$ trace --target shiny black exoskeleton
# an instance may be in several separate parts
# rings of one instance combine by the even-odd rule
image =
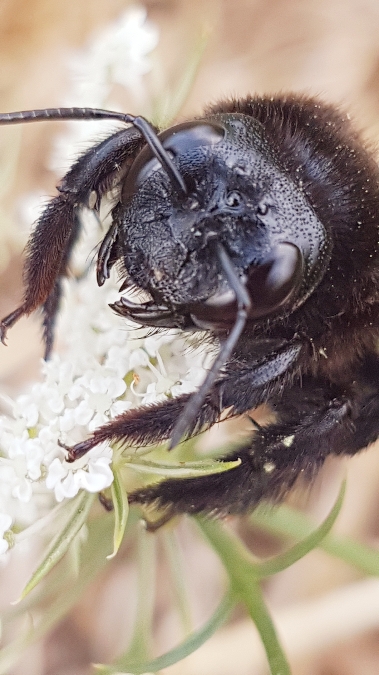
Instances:
[[[160,133],[141,118],[93,109],[64,109],[0,114],[0,124],[59,118],[79,119],[112,118],[132,124],[98,144],[76,162],[58,187],[58,193],[43,213],[27,246],[24,303],[1,322],[2,337],[19,316],[43,308],[47,356],[52,346],[54,321],[59,307],[60,289],[79,230],[78,209],[92,201],[98,209],[101,198],[111,187],[118,186],[119,198],[112,211],[112,224],[98,251],[97,282],[102,285],[116,262],[123,281],[122,286],[142,288],[151,299],[139,305],[123,297],[112,306],[115,312],[145,326],[205,331],[219,347],[219,353],[201,388],[195,393],[127,412],[96,431],[88,440],[69,449],[72,462],[101,441],[146,444],[168,439],[172,448],[180,439],[216,422],[225,409],[231,415],[247,413],[262,403],[270,404],[277,421],[257,431],[247,444],[227,457],[241,460],[239,467],[211,476],[162,482],[131,494],[131,502],[158,504],[170,515],[180,512],[246,512],[263,499],[279,500],[301,475],[311,478],[329,454],[354,454],[379,437],[379,362],[377,354],[379,327],[379,172],[375,161],[352,130],[347,117],[317,100],[296,96],[225,101],[207,110],[203,117],[173,127]]]

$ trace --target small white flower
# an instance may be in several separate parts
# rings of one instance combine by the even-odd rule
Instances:
[[[12,491],[12,496],[24,503],[28,503],[30,501],[33,492],[31,483],[24,477],[20,477],[17,483]]]
[[[93,416],[94,412],[94,408],[89,405],[88,399],[87,397],[81,401],[74,411],[74,421],[75,425],[87,426]]]
[[[112,453],[110,448],[104,444],[102,444],[91,450],[82,458],[73,463],[66,462],[65,459],[55,458],[48,468],[46,479],[46,487],[54,491],[56,499],[59,502],[66,498],[74,498],[81,488],[91,492],[99,492],[110,486],[113,481],[113,474],[110,466],[112,459]]]
[[[37,424],[39,413],[37,405],[31,401],[30,401],[29,397],[25,396],[19,396],[19,404],[22,409],[22,417],[25,421],[28,428],[32,428]]]
[[[129,369],[131,370],[136,369],[140,366],[145,367],[149,364],[149,357],[145,350],[141,348],[137,348],[130,353],[129,360]]]

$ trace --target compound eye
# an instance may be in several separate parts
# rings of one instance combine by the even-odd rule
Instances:
[[[221,125],[213,122],[199,120],[190,122],[183,123],[170,128],[158,134],[158,137],[167,153],[174,159],[181,156],[191,154],[196,148],[203,147],[212,147],[224,139],[227,130]],[[134,161],[126,178],[122,191],[121,201],[125,203],[127,199],[133,196],[144,181],[148,178],[156,171],[162,168],[160,161],[154,155],[150,147],[146,145],[142,149]]]
[[[281,308],[290,298],[301,282],[304,264],[303,257],[298,247],[291,243],[285,242],[279,244],[273,248],[268,257],[263,263],[257,266],[253,266],[249,269],[246,284],[252,302],[251,317],[256,318],[267,315]]]
[[[159,134],[158,136],[162,142],[163,147],[167,150],[172,152],[173,156],[185,154],[201,146],[213,146],[225,138],[226,130],[222,125],[212,122],[199,120],[183,123],[175,126]]]
[[[253,266],[248,270],[245,282],[252,304],[249,314],[249,319],[258,319],[271,314],[282,307],[291,297],[299,287],[302,278],[303,266],[303,257],[298,247],[290,243],[284,242],[274,247],[265,261],[259,265]],[[229,329],[234,325],[237,314],[237,304],[234,293],[231,289],[208,298],[205,302],[189,305],[191,319],[195,325],[202,329],[216,331]]]

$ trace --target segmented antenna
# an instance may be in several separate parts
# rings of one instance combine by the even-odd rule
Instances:
[[[56,120],[88,121],[100,119],[112,119],[126,123],[130,123],[139,130],[155,156],[166,170],[174,188],[184,195],[187,195],[187,189],[183,179],[177,168],[169,155],[163,146],[154,129],[151,125],[145,118],[138,116],[134,116],[130,114],[93,108],[77,108],[50,108],[4,113],[0,113],[0,125]]]
[[[226,278],[231,289],[234,292],[237,303],[237,310],[235,322],[225,341],[222,345],[218,355],[201,386],[190,398],[185,406],[181,415],[175,425],[170,439],[168,449],[172,449],[179,444],[186,431],[191,428],[207,395],[212,388],[214,383],[222,368],[229,358],[231,353],[243,331],[246,323],[251,304],[249,294],[238,275],[230,258],[222,245],[218,242],[214,242],[213,246]]]

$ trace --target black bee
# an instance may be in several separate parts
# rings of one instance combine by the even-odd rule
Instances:
[[[131,494],[131,502],[158,505],[169,515],[182,512],[240,513],[252,508],[263,499],[279,500],[302,474],[311,479],[328,455],[355,454],[379,437],[379,362],[377,352],[379,329],[379,171],[374,159],[351,128],[348,117],[315,99],[291,95],[274,98],[251,97],[226,101],[208,108],[203,116],[160,132],[141,117],[90,109],[59,109],[0,114],[0,124],[50,119],[81,119],[110,118],[131,124],[84,153],[58,185],[58,193],[41,216],[27,246],[24,299],[22,305],[1,321],[1,340],[18,318],[42,307],[47,356],[52,348],[54,322],[59,306],[62,284],[80,228],[78,210],[91,202],[96,210],[109,187],[119,185],[119,198],[112,211],[112,224],[101,244],[97,259],[97,282],[102,286],[116,262],[123,282],[121,290],[129,286],[145,290],[150,299],[139,305],[123,297],[111,307],[115,312],[144,326],[206,332],[220,350],[202,386],[196,393],[129,411],[95,431],[89,439],[69,449],[72,462],[102,441],[147,445],[170,438],[170,447],[218,421],[222,413],[241,415],[267,402],[277,418],[226,459],[240,459],[240,465],[227,472],[196,478],[164,481]]]

